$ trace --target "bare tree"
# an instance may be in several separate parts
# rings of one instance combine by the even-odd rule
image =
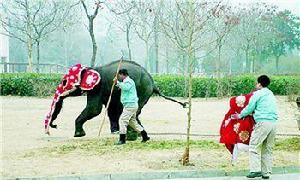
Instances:
[[[214,32],[214,36],[215,35],[217,39],[216,43],[217,49],[216,68],[215,67],[217,79],[217,96],[219,97],[223,97],[223,87],[221,81],[220,83],[221,73],[222,59],[221,61],[222,48],[225,42],[226,38],[233,28],[235,26],[239,23],[239,19],[234,13],[231,8],[231,6],[226,5],[222,5],[212,11],[213,17],[213,22],[209,24]]]
[[[5,35],[19,40],[27,45],[28,59],[28,71],[32,72],[33,52],[33,47],[36,43],[37,53],[37,72],[39,72],[40,54],[40,47],[41,41],[45,39],[48,35],[56,30],[62,26],[64,22],[68,21],[70,25],[70,19],[69,15],[72,9],[76,4],[71,5],[64,1],[55,1],[57,0],[45,1],[12,0],[2,5],[2,6],[7,14],[8,19],[1,19],[1,22],[6,32]]]
[[[33,37],[32,22],[32,9],[33,9],[28,0],[12,0],[2,4],[1,5],[7,18],[5,19],[1,17],[1,23],[5,31],[4,35],[14,38],[15,38],[26,44],[27,50],[27,55],[28,65],[27,69],[30,73],[32,70],[32,64],[33,58],[32,54],[34,41]]]
[[[139,38],[145,43],[146,55],[144,66],[147,70],[149,70],[149,66],[148,68],[149,62],[149,44],[151,40],[153,34],[154,28],[153,30],[155,14],[153,11],[157,10],[156,9],[154,6],[154,2],[152,1],[146,1],[140,0],[136,2],[136,8],[135,6],[136,12],[136,19],[133,25],[135,31]]]
[[[33,38],[36,44],[37,54],[37,72],[39,72],[40,56],[40,47],[41,41],[45,39],[50,34],[55,31],[59,28],[68,26],[72,24],[75,20],[72,18],[73,14],[71,16],[70,12],[74,9],[72,8],[78,4],[78,3],[73,4],[69,4],[65,3],[62,1],[57,2],[55,1],[36,1],[36,10],[34,13],[32,20],[32,25],[34,34]]]
[[[128,0],[124,1],[111,2],[108,4],[106,4],[106,5],[113,14],[113,17],[109,20],[122,31],[125,33],[126,37],[126,41],[128,52],[128,59],[131,60],[132,60],[131,41],[131,36],[130,38],[132,28],[133,26],[135,16],[134,15],[135,11],[136,3],[135,1],[126,1]]]
[[[163,33],[187,56],[187,60],[188,82],[188,99],[189,107],[188,111],[187,132],[187,136],[186,147],[183,155],[181,160],[183,165],[189,165],[190,138],[191,119],[192,107],[192,76],[194,71],[196,59],[196,51],[211,43],[215,41],[203,43],[205,42],[200,40],[205,36],[206,33],[211,32],[207,25],[212,16],[213,12],[219,7],[220,3],[211,2],[213,3],[194,1],[176,1],[176,3],[166,2],[170,4],[167,4],[169,11],[163,13],[160,17],[160,24],[161,24]]]
[[[238,28],[238,36],[241,38],[240,45],[243,50],[245,54],[245,64],[246,68],[250,68],[245,72],[252,73],[255,71],[255,57],[252,55],[251,57],[251,52],[256,51],[256,53],[259,51],[260,47],[263,42],[261,41],[267,41],[267,37],[271,34],[268,24],[270,22],[268,16],[274,12],[267,12],[271,9],[275,8],[264,3],[257,3],[250,6],[250,7],[240,8],[238,14],[240,21]],[[260,38],[263,36],[265,38]]]
[[[218,55],[216,63],[216,70],[217,78],[221,78],[221,58],[222,48],[226,39],[227,35],[229,34],[233,27],[239,23],[239,18],[235,15],[230,6],[224,5],[222,5],[217,9],[213,12],[214,21],[210,24],[212,28],[211,28],[214,32],[217,39],[216,44],[217,42],[217,53]]]
[[[93,52],[92,50],[91,64],[90,62],[91,67],[94,67],[95,65],[97,50],[97,45],[94,33],[94,20],[98,14],[99,10],[99,8],[102,8],[101,4],[104,2],[98,1],[100,0],[95,1],[95,8],[93,13],[91,14],[89,14],[85,0],[80,0],[85,13],[88,19],[88,25],[87,30],[88,28],[89,34],[92,42]]]

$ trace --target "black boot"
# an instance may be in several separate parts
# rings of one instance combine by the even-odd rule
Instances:
[[[126,134],[120,134],[120,136],[119,141],[115,144],[117,145],[121,145],[126,143]]]
[[[142,132],[141,130],[142,141],[140,142],[146,142],[151,139],[149,138],[151,137],[148,137],[147,133],[144,129]]]
[[[262,177],[262,173],[260,172],[251,172],[245,177],[250,178]]]

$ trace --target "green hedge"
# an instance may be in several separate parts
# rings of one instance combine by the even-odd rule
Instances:
[[[19,73],[17,74],[1,74],[1,95],[33,96],[52,96],[57,86],[61,79],[61,74],[39,74]],[[220,78],[222,79],[194,77],[193,80],[193,97],[206,97],[229,96],[242,94],[250,92],[254,87],[256,80],[256,76],[252,75],[246,75],[244,76],[239,76]],[[163,94],[173,97],[184,97],[186,94],[187,80],[183,76],[175,75],[156,75],[153,77],[157,86]],[[276,95],[282,95],[299,94],[300,88],[300,75],[296,76],[272,76],[270,88]]]
[[[192,93],[193,97],[208,97],[229,96],[238,95],[248,93],[254,88],[256,81],[257,76],[251,75],[240,76],[228,77],[219,79],[213,78],[209,78],[193,77],[193,89]],[[158,76],[154,76],[154,79],[157,85],[160,89],[162,93],[169,96],[178,97],[182,97],[186,95],[187,80],[183,76],[167,75],[160,75]],[[271,83],[269,87],[274,93],[276,95],[281,95],[300,94],[300,76],[271,76]]]
[[[1,74],[1,95],[7,95],[28,96],[40,96],[38,97],[47,96],[52,96],[57,86],[61,80],[61,75],[59,74],[40,74],[20,73],[16,73],[14,74],[8,73],[6,74]]]

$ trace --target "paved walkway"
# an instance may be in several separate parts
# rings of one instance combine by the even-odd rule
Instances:
[[[82,176],[78,175],[70,176],[48,177],[23,178],[15,178],[21,180],[29,180],[33,179],[38,180],[151,180],[155,179],[155,180],[159,179],[161,180],[166,179],[197,180],[195,179],[212,180],[249,180],[244,176],[248,174],[248,170],[237,171],[231,172],[226,172],[221,170],[217,170],[197,171],[191,170],[193,171],[177,171],[143,172],[120,173],[110,174],[103,174]],[[273,174],[270,179],[273,180],[300,180],[300,166],[292,166],[288,167],[273,167]],[[260,178],[256,178],[252,180],[262,179]]]
[[[235,177],[217,177],[201,178],[189,178],[175,179],[178,180],[195,180],[199,179],[204,180],[250,180],[244,176],[237,176]],[[271,176],[270,180],[300,180],[300,173],[295,173],[291,174],[276,174]],[[252,180],[257,180],[262,178],[256,178]]]

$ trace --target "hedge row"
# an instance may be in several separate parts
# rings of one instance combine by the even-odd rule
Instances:
[[[227,77],[219,79],[213,78],[205,78],[197,77],[193,78],[192,97],[209,97],[230,96],[243,94],[248,93],[252,91],[255,85],[257,77],[253,75],[246,75],[242,76]],[[186,96],[187,88],[187,80],[183,76],[165,75],[161,75],[159,76],[155,76],[154,78],[157,85],[160,88],[161,92],[169,96],[178,97],[182,97]],[[274,93],[276,95],[283,95],[298,94],[299,96],[300,90],[300,76],[271,76],[271,83],[269,87]]]
[[[59,74],[45,74],[17,73],[11,74],[13,73],[8,73],[6,74],[1,74],[1,95],[6,95],[27,96],[36,96],[40,97],[47,96],[52,96],[58,84],[61,80],[61,75]]]
[[[1,95],[33,96],[43,97],[44,96],[52,96],[56,87],[61,79],[61,74],[39,74],[19,73],[17,74],[1,74]],[[228,77],[219,79],[194,77],[193,80],[193,97],[206,97],[229,96],[242,94],[250,92],[255,85],[256,77],[252,75],[245,76]],[[182,97],[186,96],[187,84],[187,80],[185,77],[177,75],[157,75],[153,77],[157,86],[163,94],[173,97]],[[277,95],[300,94],[300,76],[271,76],[272,81],[270,87],[270,89]]]

